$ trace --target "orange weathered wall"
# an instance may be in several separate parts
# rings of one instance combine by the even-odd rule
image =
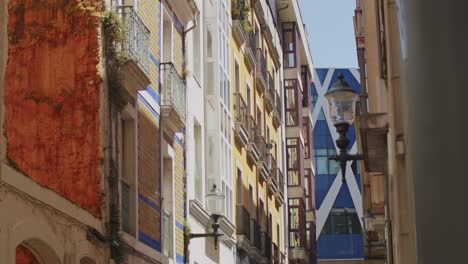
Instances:
[[[100,179],[98,168],[100,163],[99,150],[99,101],[100,79],[97,67],[99,62],[99,42],[98,38],[99,18],[98,5],[101,0],[10,0],[8,7],[9,16],[8,27],[9,48],[5,84],[5,129],[7,140],[7,154],[10,161],[18,169],[38,183],[54,191],[96,215],[100,214],[99,198],[100,188]]]

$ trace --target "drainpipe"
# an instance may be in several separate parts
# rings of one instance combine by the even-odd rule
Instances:
[[[192,4],[192,10],[195,14],[192,18],[193,25],[189,28],[183,31],[182,42],[182,48],[184,56],[183,63],[183,69],[186,74],[187,61],[186,54],[185,49],[186,51],[186,38],[187,34],[198,26],[197,23],[197,17],[198,17],[200,13],[198,9],[194,6]],[[189,243],[185,233],[186,232],[184,229],[184,242],[183,240],[184,245],[183,249],[184,259],[184,263],[189,263]],[[185,154],[186,149],[184,147],[184,162],[186,162],[186,152]],[[187,208],[185,208],[186,215],[185,218],[187,218],[188,212]],[[188,75],[184,74],[184,80],[186,80],[187,76]],[[186,201],[186,206],[188,205],[188,201]]]

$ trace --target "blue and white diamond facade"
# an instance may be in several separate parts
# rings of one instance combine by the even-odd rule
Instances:
[[[342,183],[341,170],[336,162],[327,160],[329,156],[334,155],[339,151],[335,142],[338,137],[335,128],[330,121],[328,115],[328,104],[324,95],[338,79],[338,74],[343,73],[345,79],[354,90],[360,92],[359,75],[358,69],[317,68],[315,72],[315,80],[311,87],[311,95],[314,127],[313,132],[313,139],[315,178],[315,195],[317,212],[316,227],[318,256],[318,260],[333,259],[362,259],[364,255],[364,250],[362,228],[362,208],[361,179],[357,163],[348,162],[346,169],[346,184]],[[353,155],[357,150],[354,125],[351,125],[347,136],[350,140],[349,151]]]

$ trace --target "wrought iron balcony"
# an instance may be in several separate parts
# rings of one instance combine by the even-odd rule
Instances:
[[[273,111],[272,118],[273,124],[275,128],[277,128],[281,125],[282,121],[282,113],[283,107],[281,102],[281,98],[278,92],[276,92],[275,95],[275,111]]]
[[[258,147],[257,148],[256,135],[257,131],[258,131],[256,123],[253,117],[254,116],[248,115],[247,120],[247,127],[249,138],[247,146],[247,156],[250,161],[254,163],[258,162],[260,158],[260,153]]]
[[[246,32],[242,23],[243,23],[244,18],[243,18],[238,14],[234,14],[233,12],[232,17],[233,26],[232,24],[233,34],[234,39],[237,43],[237,44],[241,46],[242,45],[245,43],[247,36],[246,37]]]
[[[261,252],[262,247],[261,234],[261,228],[257,221],[253,218],[250,219],[251,231],[251,241],[253,241],[255,248],[259,251],[257,252]]]
[[[151,82],[149,78],[149,44],[150,32],[134,10],[132,6],[117,6],[116,11],[122,22],[125,28],[125,41],[117,43],[117,48],[121,49],[126,55],[127,60],[125,62],[119,70],[119,76],[123,85],[131,97],[130,103],[134,105],[138,91],[145,89]]]
[[[265,258],[269,261],[273,260],[272,259],[272,243],[270,235],[266,232],[265,231],[262,235],[262,253]]]
[[[276,202],[280,207],[284,202],[284,176],[280,168],[277,168],[276,171],[278,183],[278,189],[275,193],[275,198]]]
[[[264,96],[265,106],[267,111],[269,112],[273,111],[274,108],[275,110],[275,100],[276,96],[275,85],[273,78],[270,72],[268,72],[267,75],[267,88]]]
[[[269,172],[269,166],[271,166],[271,161],[269,158],[269,151],[270,149],[267,143],[259,130],[257,130],[255,141],[260,153],[260,158],[257,162],[257,174],[261,182],[265,181],[266,182],[268,178]]]
[[[234,107],[235,113],[235,138],[242,147],[244,147],[248,144],[249,136],[247,128],[248,128],[248,109],[246,104],[240,93],[236,93],[234,94],[235,98],[235,103]]]
[[[253,31],[247,31],[246,34],[246,43],[245,54],[247,65],[249,68],[249,70],[254,70],[256,66],[257,63],[256,58],[256,44],[255,35]]]
[[[272,251],[272,264],[281,264],[281,253],[278,246],[274,243],[273,242]]]
[[[133,8],[132,6],[117,6],[117,12],[120,16],[126,30],[126,36],[125,40],[121,45],[122,50],[126,52],[131,58],[131,59],[135,60],[145,74],[149,76],[149,54],[150,32]]]
[[[272,161],[272,167],[270,171],[270,174],[268,178],[268,187],[270,192],[274,194],[275,193],[278,191],[279,177],[278,172],[279,174],[279,169],[277,168],[276,161],[273,156],[271,157]]]
[[[257,47],[256,54],[257,62],[256,67],[256,81],[257,85],[256,86],[260,93],[263,93],[267,87],[267,64],[266,59],[262,51],[262,49],[258,48]]]
[[[249,240],[250,238],[250,215],[246,208],[245,208],[241,205],[237,205],[236,208],[236,219],[237,235],[246,236]]]
[[[161,89],[161,116],[166,119],[165,123],[172,133],[180,131],[185,126],[186,110],[186,86],[185,82],[179,74],[172,63],[160,63]]]

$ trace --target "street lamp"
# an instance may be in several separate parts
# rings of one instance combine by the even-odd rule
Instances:
[[[329,116],[339,135],[339,138],[335,141],[340,151],[339,155],[335,155],[328,158],[334,160],[340,163],[342,174],[342,182],[345,183],[346,181],[345,175],[346,171],[346,165],[347,161],[363,160],[363,155],[352,155],[347,153],[347,148],[350,142],[346,137],[346,134],[350,126],[354,121],[356,108],[356,104],[358,97],[358,93],[351,88],[348,83],[344,81],[343,73],[340,73],[338,77],[338,81],[334,83],[330,90],[325,94],[329,107]]]
[[[221,192],[217,187],[216,184],[213,184],[212,188],[206,196],[207,206],[207,210],[210,215],[211,225],[214,230],[210,233],[196,234],[192,233],[188,234],[188,239],[206,237],[214,237],[214,245],[216,251],[217,247],[218,238],[224,234],[218,233],[220,225],[218,221],[222,215],[223,211],[223,206],[224,196]]]
[[[374,222],[376,217],[373,215],[371,210],[369,208],[367,211],[367,215],[362,217],[363,223],[363,228],[365,232],[369,232],[374,231]]]
[[[372,231],[374,231],[374,222],[376,217],[373,215],[371,210],[369,208],[367,211],[367,215],[363,217],[362,216],[363,226],[364,231],[367,235],[367,240],[368,252],[368,256],[371,257],[371,239]]]

